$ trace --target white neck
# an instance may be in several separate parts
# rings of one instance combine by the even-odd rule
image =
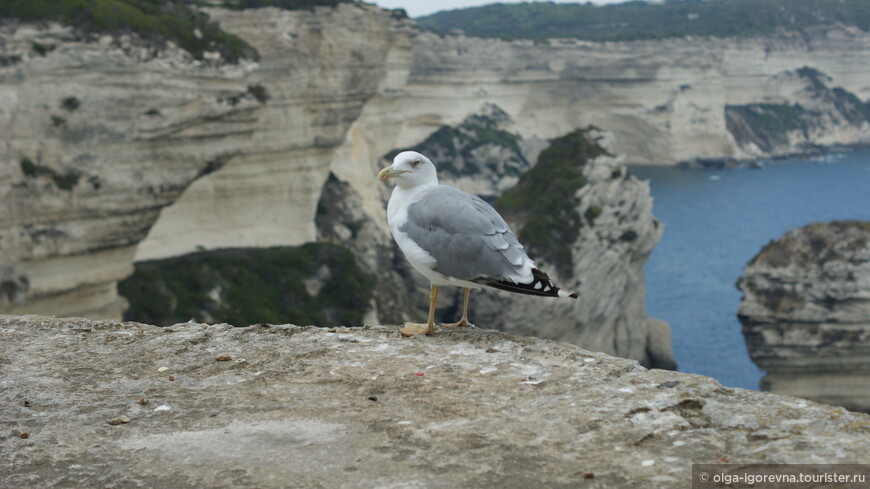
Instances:
[[[430,178],[422,178],[418,175],[415,175],[413,180],[402,178],[398,178],[395,180],[397,189],[402,188],[405,190],[411,190],[418,187],[425,187],[433,185],[438,185],[438,180],[437,175],[431,175]]]

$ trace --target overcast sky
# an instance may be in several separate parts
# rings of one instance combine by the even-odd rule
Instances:
[[[426,15],[443,10],[449,10],[489,4],[494,3],[516,3],[529,0],[374,0],[374,3],[384,8],[392,9],[399,8],[405,9],[410,17],[417,17]],[[590,0],[594,3],[599,4],[619,3],[627,0]],[[578,3],[578,0],[551,0],[555,3]]]

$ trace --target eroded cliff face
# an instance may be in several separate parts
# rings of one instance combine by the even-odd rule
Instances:
[[[161,208],[174,202],[194,179],[218,169],[250,143],[262,103],[251,91],[245,78],[254,67],[249,63],[198,62],[177,48],[158,49],[130,37],[85,40],[64,27],[6,23],[0,26],[0,51],[7,62],[0,65],[0,161],[0,199],[3,203],[0,231],[0,264],[4,292],[0,305],[3,312],[43,311],[52,314],[118,318],[127,305],[115,290],[116,282],[130,273],[136,248],[159,216]]]
[[[245,11],[208,10],[214,18],[249,38],[263,53],[259,62],[226,63],[214,52],[201,62],[171,45],[162,49],[134,37],[88,37],[61,26],[7,22],[2,27],[0,49],[0,133],[5,134],[2,150],[2,270],[3,297],[0,310],[11,314],[36,311],[49,314],[120,318],[127,304],[116,292],[116,282],[132,273],[132,262],[216,248],[299,244],[316,240],[314,214],[335,153],[362,107],[390,73],[390,53],[405,46],[409,28],[388,13],[373,7],[346,5],[300,12],[269,8]],[[370,178],[373,162],[355,170]]]
[[[780,103],[756,103],[740,105],[725,105],[726,126],[742,152],[759,157],[818,152],[827,146],[842,144],[860,144],[870,142],[870,105],[842,87],[831,87],[832,78],[810,67],[803,67],[796,70],[783,72],[773,78],[785,94],[788,90],[791,94]]]
[[[747,266],[737,285],[745,293],[738,312],[751,358],[769,374],[762,380],[762,389],[845,406],[853,410],[870,411],[870,276],[870,222],[843,221],[811,225],[791,231],[766,246]]]
[[[342,175],[351,180],[373,180],[374,161],[357,158],[344,162],[336,154],[367,102],[380,91],[386,90],[383,83],[391,76],[394,53],[405,50],[410,38],[410,26],[377,8],[343,4],[336,8],[293,11],[275,8],[241,10],[207,9],[210,16],[221,24],[222,28],[243,38],[260,52],[258,68],[248,76],[247,83],[265,87],[270,99],[255,121],[254,134],[245,151],[234,158],[221,171],[197,182],[176,202],[163,212],[160,220],[137,250],[136,261],[178,255],[201,249],[295,245],[317,240],[314,216],[322,187],[331,171],[346,168]]]

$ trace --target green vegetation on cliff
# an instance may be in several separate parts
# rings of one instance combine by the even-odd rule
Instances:
[[[502,172],[507,175],[518,176],[524,168],[529,166],[519,146],[520,136],[501,128],[511,119],[506,112],[494,105],[489,105],[484,107],[480,113],[470,115],[457,126],[442,126],[423,141],[412,147],[395,149],[387,153],[384,158],[389,161],[402,151],[411,150],[422,153],[436,163],[439,173],[459,176],[479,174],[486,167],[495,172]],[[498,164],[491,158],[491,153],[498,154]]]
[[[372,281],[358,267],[352,253],[341,246],[323,243],[310,243],[297,247],[278,247],[262,249],[238,249],[203,252],[175,258],[139,263],[131,277],[119,283],[119,292],[131,303],[124,319],[152,324],[168,325],[193,319],[208,322],[226,322],[239,327],[259,323],[330,326],[362,324],[363,315],[368,310],[372,294]]]
[[[52,180],[59,189],[69,191],[78,183],[82,175],[79,171],[71,169],[66,170],[65,172],[61,173],[49,167],[35,163],[29,158],[25,157],[20,160],[20,167],[24,175],[29,178],[48,177]]]
[[[506,218],[518,224],[520,241],[525,244],[532,258],[541,258],[554,265],[563,276],[570,276],[572,264],[571,244],[578,238],[583,219],[577,210],[579,200],[575,193],[587,183],[582,172],[584,164],[596,157],[610,154],[598,143],[597,128],[591,126],[584,129],[579,129],[553,140],[548,148],[541,153],[535,166],[521,176],[518,184],[506,192],[496,201],[495,206]],[[587,211],[587,219],[591,222],[601,213],[600,209],[594,211]]]
[[[0,20],[14,18],[29,21],[55,21],[74,26],[82,32],[114,34],[133,32],[152,42],[159,43],[172,41],[200,60],[206,51],[219,52],[226,60],[234,62],[243,57],[256,59],[257,51],[239,37],[224,31],[204,13],[191,8],[187,2],[164,0],[3,0],[0,4]]]
[[[835,116],[845,122],[858,126],[870,122],[870,105],[863,102],[854,94],[840,87],[828,87],[832,79],[816,69],[805,66],[794,71],[805,83],[810,96],[818,102],[829,107],[829,111],[810,110],[799,104],[782,104],[760,103],[725,106],[726,127],[738,143],[742,145],[752,144],[766,152],[774,152],[777,146],[788,145],[790,134],[801,134],[809,141],[812,129],[824,126],[831,117]]]
[[[802,32],[817,26],[838,23],[857,27],[865,31],[870,30],[870,3],[866,0],[819,0],[805,1],[783,0],[672,0],[662,3],[635,1],[613,5],[595,6],[590,3],[562,4],[543,2],[511,4],[495,4],[479,7],[440,12],[418,19],[419,25],[441,32],[459,29],[470,35],[484,37],[540,39],[553,38],[575,38],[597,41],[614,41],[656,39],[687,36],[737,37],[767,35],[779,32]]]
[[[760,264],[775,268],[794,267],[805,268],[813,266],[822,267],[827,261],[843,261],[848,253],[836,251],[850,250],[854,254],[866,247],[870,230],[870,221],[844,220],[810,224],[798,229],[790,231],[778,239],[772,240],[749,262],[750,266]]]
[[[783,145],[788,143],[788,133],[795,130],[806,131],[808,126],[808,113],[801,105],[757,103],[759,104],[735,105],[726,105],[726,125],[728,129],[738,142],[751,141],[764,151],[772,151],[776,145]]]
[[[237,9],[257,8],[266,7],[274,7],[292,10],[310,9],[315,7],[326,6],[334,7],[342,3],[350,3],[354,0],[226,0],[220,5],[226,8]]]

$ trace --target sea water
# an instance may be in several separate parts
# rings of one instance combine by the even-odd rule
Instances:
[[[681,371],[711,376],[727,386],[758,389],[762,373],[749,358],[736,313],[742,295],[735,285],[745,266],[768,242],[781,236],[787,231],[810,223],[837,220],[870,220],[870,149],[811,158],[798,158],[764,163],[761,169],[751,168],[686,170],[670,167],[631,167],[631,173],[649,181],[654,202],[653,214],[665,224],[665,232],[646,265],[647,310],[651,316],[664,320],[671,326],[674,352]]]

